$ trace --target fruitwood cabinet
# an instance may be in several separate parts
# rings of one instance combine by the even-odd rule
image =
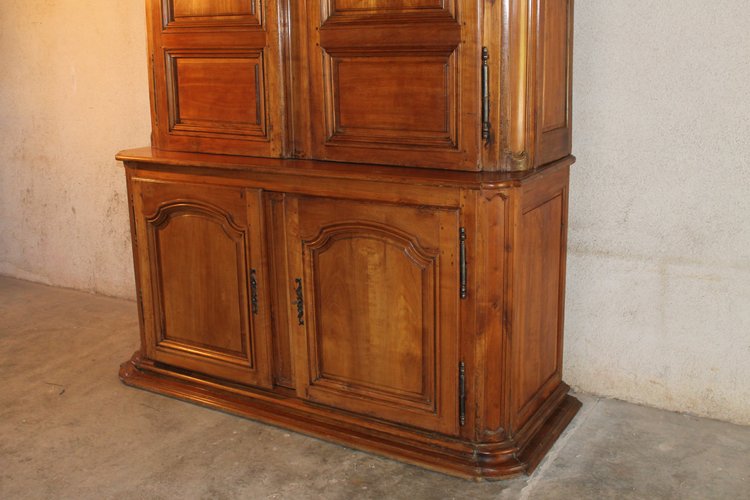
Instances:
[[[460,476],[494,479],[532,470],[580,407],[562,380],[562,350],[570,141],[570,35],[573,1],[381,0],[220,0],[148,0],[147,5],[151,76],[152,146],[118,153],[126,168],[141,331],[141,347],[119,371],[125,383],[279,425]]]

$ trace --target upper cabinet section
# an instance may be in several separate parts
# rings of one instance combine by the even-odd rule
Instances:
[[[169,150],[274,157],[282,157],[284,124],[282,65],[277,4],[272,0],[149,0],[149,25],[151,56],[153,144],[158,148]]]
[[[570,95],[573,0],[148,0],[152,90],[153,146],[167,150],[285,158],[304,158],[333,161],[475,171],[529,169],[568,156],[571,150]]]

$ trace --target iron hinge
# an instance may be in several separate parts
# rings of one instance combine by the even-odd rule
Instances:
[[[461,227],[459,230],[459,243],[460,277],[460,299],[466,299],[468,294],[467,279],[466,252],[466,241],[467,237],[465,228]]]
[[[250,274],[251,298],[251,308],[254,315],[258,315],[258,302],[257,283],[256,270],[252,268]]]
[[[488,145],[491,141],[490,106],[490,94],[489,71],[489,52],[487,47],[482,48],[481,82],[482,104],[482,138]]]
[[[459,364],[459,420],[460,426],[464,426],[466,421],[466,405],[465,368],[465,364],[462,360]]]
[[[159,126],[158,98],[157,89],[158,88],[156,79],[155,62],[154,54],[153,53],[150,55],[151,69],[151,79],[153,99],[153,107],[154,112],[153,114],[155,127]]]

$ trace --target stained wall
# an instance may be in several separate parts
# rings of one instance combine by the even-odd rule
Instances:
[[[146,58],[145,9],[143,1],[99,0],[1,0],[0,5],[0,274],[110,295],[129,297],[134,295],[124,174],[113,155],[121,148],[148,145],[150,131]]]
[[[750,424],[750,29],[750,12],[746,0],[659,0],[576,0],[575,36],[574,151],[579,160],[572,173],[566,325],[566,380],[583,390],[645,404]]]

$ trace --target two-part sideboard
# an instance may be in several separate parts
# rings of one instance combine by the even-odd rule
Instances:
[[[126,168],[142,347],[120,368],[121,379],[129,384],[464,477],[499,478],[532,471],[581,406],[561,380],[569,167],[571,163],[571,100],[572,0],[147,0],[152,146],[118,153]]]

